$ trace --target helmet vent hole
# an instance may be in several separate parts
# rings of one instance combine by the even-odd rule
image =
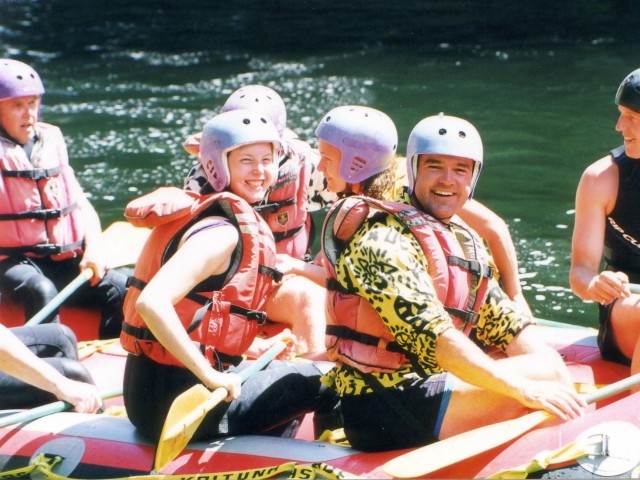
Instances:
[[[438,132],[439,134],[440,135],[444,135],[448,132],[447,131],[445,128],[441,128],[441,130],[440,128]]]
[[[459,131],[459,134],[458,134],[460,138],[464,138],[466,137],[466,133],[463,131]]]

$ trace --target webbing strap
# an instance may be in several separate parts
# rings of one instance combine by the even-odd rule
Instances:
[[[77,208],[77,204],[74,202],[66,207],[59,209],[47,209],[31,210],[15,213],[6,213],[0,214],[0,220],[7,221],[11,220],[34,219],[45,221],[47,220],[60,218],[72,212]]]
[[[333,325],[326,325],[325,330],[327,335],[331,335],[343,339],[355,341],[370,346],[381,348],[391,352],[406,354],[405,350],[396,343],[398,342],[390,342],[383,346],[382,345],[381,338],[368,334],[356,331],[345,326]]]
[[[32,253],[38,255],[55,255],[70,252],[81,249],[84,243],[83,241],[79,241],[68,245],[44,244],[41,244],[29,246],[8,247],[0,247],[0,254],[9,255],[15,255],[27,253]]]
[[[253,206],[254,210],[264,217],[264,216],[269,214],[282,208],[282,207],[294,205],[296,204],[296,199],[292,197],[288,199],[276,202],[269,203],[261,205]]]
[[[60,166],[59,166],[48,169],[42,169],[20,170],[2,170],[2,175],[6,177],[25,178],[35,180],[40,180],[46,178],[50,178],[55,175],[58,175],[62,170]]]
[[[264,480],[274,478],[283,478],[282,474],[289,474],[288,479],[299,479],[304,478],[308,479],[323,478],[330,480],[337,480],[353,478],[357,478],[357,476],[324,463],[300,464],[296,462],[288,462],[283,464],[253,469],[211,473],[198,472],[191,474],[164,474],[154,473],[113,478],[104,480],[182,480],[193,477],[199,480]],[[61,456],[43,453],[39,453],[27,466],[0,473],[0,480],[14,480],[18,478],[25,478],[38,473],[49,480],[72,480],[72,477],[67,477],[57,474],[52,471],[56,465],[61,464],[66,460]]]

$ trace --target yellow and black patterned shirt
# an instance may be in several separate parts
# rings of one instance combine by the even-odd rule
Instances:
[[[366,299],[379,314],[399,344],[418,359],[420,365],[429,376],[442,371],[435,360],[435,347],[437,339],[446,329],[456,328],[437,296],[427,269],[427,260],[416,238],[392,214],[378,213],[362,225],[337,259],[335,267],[337,279],[342,286]],[[517,333],[534,320],[519,309],[500,288],[492,278],[487,300],[481,308],[476,329],[476,337],[487,346],[504,350]],[[323,382],[332,386],[341,395],[355,395],[372,391],[357,370],[347,365],[339,364],[325,376]],[[408,363],[393,373],[373,373],[385,387],[393,387],[418,374]]]

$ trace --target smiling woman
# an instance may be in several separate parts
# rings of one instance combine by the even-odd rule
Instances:
[[[211,390],[223,387],[228,402],[208,414],[197,432],[200,438],[251,433],[282,434],[290,430],[295,434],[297,417],[319,408],[333,409],[336,398],[320,384],[320,369],[313,363],[298,365],[273,362],[269,369],[255,374],[241,387],[241,370],[247,365],[243,357],[268,348],[282,340],[297,341],[288,330],[267,339],[257,338],[267,318],[268,295],[282,276],[275,269],[275,241],[266,223],[250,205],[263,197],[276,175],[275,160],[281,145],[279,133],[273,123],[256,111],[239,109],[219,114],[205,124],[200,145],[200,161],[215,193],[202,195],[168,186],[131,202],[126,213],[144,223],[153,218],[154,228],[137,264],[124,305],[125,317],[121,342],[128,353],[124,382],[124,400],[129,418],[143,436],[158,439],[172,401],[188,387],[201,383]],[[155,392],[153,402],[149,402],[149,392]]]

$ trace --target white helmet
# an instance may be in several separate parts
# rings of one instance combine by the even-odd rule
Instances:
[[[416,175],[418,154],[438,154],[471,159],[474,163],[470,197],[474,190],[479,176],[483,161],[483,147],[481,138],[475,127],[467,121],[458,117],[448,116],[441,113],[439,115],[427,117],[419,122],[413,129],[409,137],[407,145],[407,171],[409,192],[413,192]]]
[[[276,128],[270,120],[265,115],[255,111],[244,109],[238,109],[219,114],[207,122],[204,126],[200,145],[200,162],[213,189],[218,192],[224,190],[230,183],[227,152],[243,145],[265,142],[274,144],[274,163],[276,160],[277,152],[281,147],[280,137]]]
[[[326,142],[339,149],[341,153],[341,159],[339,172],[342,179],[349,183],[359,183],[387,169],[393,161],[398,142],[398,136],[396,128],[392,120],[381,111],[366,106],[341,106],[333,109],[326,114],[319,124],[315,132],[317,138]]]
[[[236,90],[228,97],[221,110],[223,112],[239,109],[245,109],[254,110],[262,113],[268,117],[273,123],[281,136],[286,126],[287,116],[286,107],[282,98],[276,91],[268,87],[261,85],[247,85]]]

